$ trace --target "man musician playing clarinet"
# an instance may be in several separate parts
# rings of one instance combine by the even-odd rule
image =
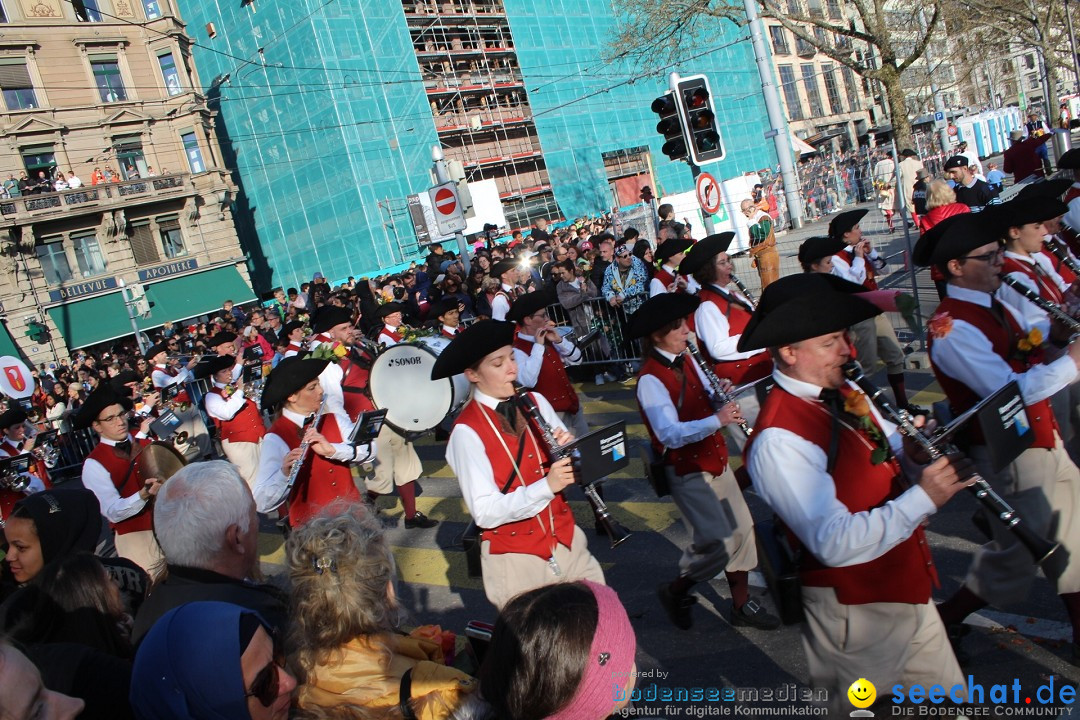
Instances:
[[[304,523],[329,504],[339,500],[351,503],[363,503],[362,498],[353,480],[349,465],[369,462],[374,456],[375,449],[368,444],[356,446],[349,444],[346,436],[353,424],[343,412],[330,410],[324,406],[320,375],[326,368],[328,360],[284,358],[270,374],[263,389],[262,406],[277,415],[263,440],[258,473],[253,493],[258,511],[269,514],[287,501],[289,526],[296,527]]]
[[[1066,608],[1073,630],[1073,660],[1080,658],[1080,479],[1080,472],[1066,453],[1049,398],[1076,379],[1080,362],[1080,344],[1068,342],[1069,332],[1053,325],[1049,333],[1058,346],[1044,346],[1038,332],[1021,311],[994,297],[1002,282],[1004,251],[1001,241],[1007,229],[1022,226],[1029,207],[1010,202],[977,214],[950,217],[920,237],[913,256],[918,265],[936,265],[948,279],[947,295],[927,325],[931,366],[955,413],[963,412],[1010,381],[1017,381],[1024,401],[1027,419],[1034,433],[1034,443],[1001,472],[994,473],[987,444],[975,427],[969,435],[968,451],[979,471],[1037,534],[1059,540],[1068,555],[1068,563],[1051,577]],[[962,588],[940,607],[941,615],[955,640],[961,636],[964,618],[989,604],[999,606],[1024,600],[1037,571],[1031,555],[1000,523],[992,523],[993,539],[977,550]]]

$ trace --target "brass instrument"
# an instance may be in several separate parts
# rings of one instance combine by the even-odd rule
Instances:
[[[1028,527],[1017,513],[982,477],[974,475],[975,484],[968,488],[975,495],[976,499],[1010,530],[1032,555],[1037,564],[1041,565],[1051,558],[1060,549],[1060,544],[1043,538]],[[864,374],[858,362],[853,360],[843,366],[844,375],[859,387],[885,416],[896,425],[902,434],[915,442],[934,461],[952,450],[947,447],[939,447],[938,443],[927,437],[914,425],[912,416],[905,410],[896,408],[883,393],[881,389],[874,386]]]
[[[56,444],[56,432],[48,432],[41,435],[47,435],[39,445],[36,441],[34,447],[31,452],[42,461],[47,469],[51,469],[55,468],[59,460],[60,452]]]
[[[1018,292],[1027,300],[1041,309],[1049,315],[1051,319],[1059,322],[1067,328],[1072,334],[1080,334],[1080,321],[1074,318],[1058,305],[1043,298],[1037,293],[1016,278],[1005,275],[1001,278],[1003,283]]]
[[[701,354],[699,350],[693,343],[688,341],[686,352],[695,362],[708,382],[707,392],[714,410],[718,411],[729,403],[735,402],[733,395],[722,390],[720,378],[715,373],[713,369]],[[739,426],[747,437],[751,436],[753,431],[745,419],[739,422]]]
[[[731,282],[736,286],[748,302],[752,309],[756,309],[756,303],[753,296],[743,282],[735,275],[731,273],[730,278]]]
[[[1058,259],[1063,264],[1074,274],[1080,276],[1080,265],[1071,254],[1069,249],[1064,242],[1055,236],[1051,235],[1044,239],[1047,247]]]
[[[549,459],[552,463],[567,457],[574,459],[580,452],[575,449],[568,450],[558,444],[551,427],[544,419],[537,404],[526,389],[522,387],[515,396],[518,405],[539,431],[548,450]],[[596,517],[610,538],[612,548],[616,547],[630,537],[631,533],[614,518],[603,500],[597,492],[593,483],[583,484],[575,469],[575,476],[593,510]]]
[[[29,487],[31,480],[28,470],[34,456],[30,453],[25,453],[14,457],[4,464],[0,473],[0,489],[22,493]]]

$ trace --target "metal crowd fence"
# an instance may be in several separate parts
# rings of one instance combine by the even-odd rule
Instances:
[[[599,297],[588,300],[569,310],[557,302],[547,306],[549,318],[558,325],[572,327],[574,336],[581,337],[598,329],[600,334],[596,342],[591,343],[583,349],[581,365],[605,365],[634,362],[641,359],[641,341],[628,339],[627,330],[627,314],[620,308],[616,308],[603,298]]]

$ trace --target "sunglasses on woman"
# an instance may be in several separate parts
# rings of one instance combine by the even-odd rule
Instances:
[[[245,692],[245,697],[255,697],[263,706],[268,708],[272,706],[279,696],[280,669],[285,670],[285,658],[283,650],[275,641],[272,660],[257,674],[252,683],[249,691]]]

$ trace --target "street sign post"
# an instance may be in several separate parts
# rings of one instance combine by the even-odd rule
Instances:
[[[936,111],[934,114],[935,127],[940,128],[945,127],[947,123],[944,111]]]
[[[696,193],[699,204],[704,212],[708,215],[714,215],[720,210],[721,202],[721,196],[719,184],[711,174],[703,172],[696,177]]]
[[[467,223],[457,194],[456,183],[448,182],[431,188],[429,194],[432,205],[435,210],[435,217],[440,235],[449,235],[465,230]]]

